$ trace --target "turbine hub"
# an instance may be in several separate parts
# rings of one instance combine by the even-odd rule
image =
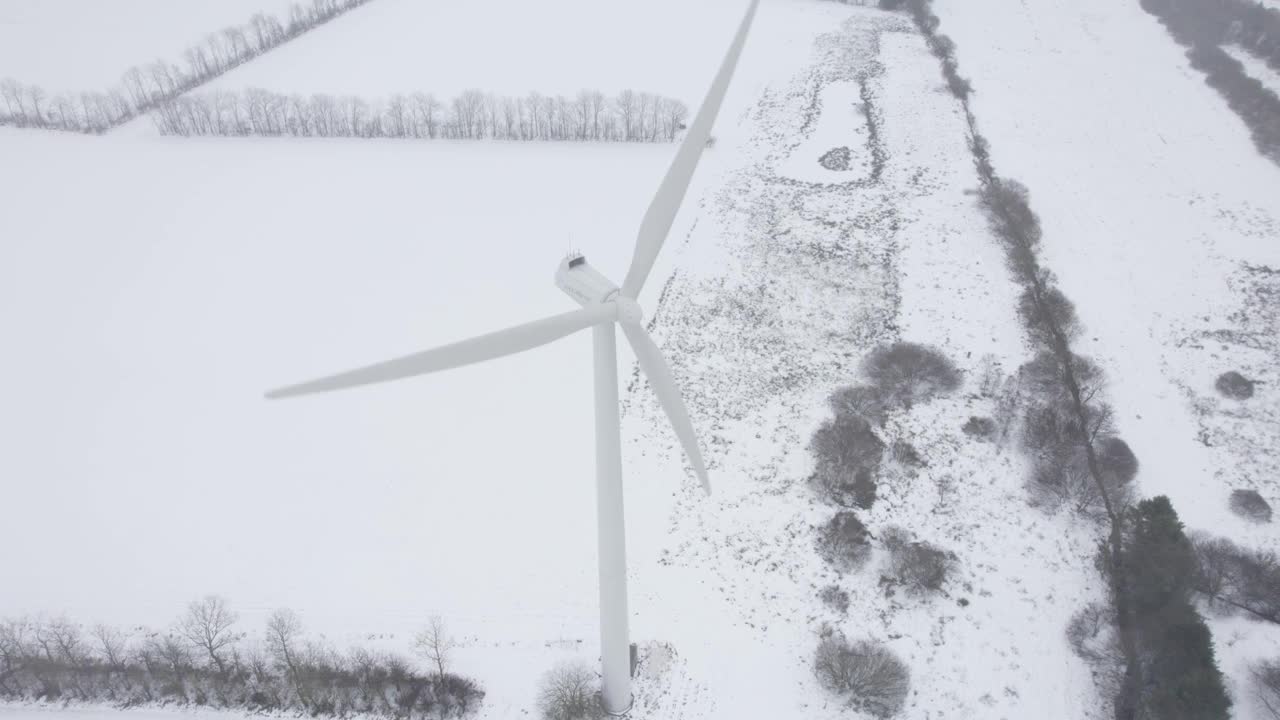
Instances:
[[[618,322],[622,323],[626,323],[639,326],[643,323],[643,312],[637,301],[631,298],[619,294],[614,297],[613,301],[616,305],[618,309]]]

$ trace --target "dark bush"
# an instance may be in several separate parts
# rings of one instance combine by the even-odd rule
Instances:
[[[826,605],[832,609],[842,614],[846,613],[850,604],[850,597],[847,591],[843,590],[837,585],[832,584],[824,587],[819,591],[819,599]]]
[[[993,231],[1004,245],[1007,253],[1007,263],[1018,279],[1025,283],[1039,276],[1040,270],[1035,254],[1041,239],[1041,230],[1038,218],[1029,205],[1029,193],[1026,187],[1015,181],[1002,179],[993,176],[981,187],[980,204]]]
[[[842,572],[856,569],[864,565],[871,553],[870,536],[864,525],[853,512],[841,511],[818,530],[817,547],[819,555]]]
[[[1073,303],[1060,291],[1051,285],[1038,293],[1035,287],[1028,288],[1020,297],[1018,311],[1025,326],[1038,346],[1046,349],[1055,347],[1056,336],[1060,335],[1065,340],[1072,340],[1079,331],[1079,322]]]
[[[838,389],[832,393],[828,400],[829,406],[837,417],[844,415],[862,417],[871,424],[882,425],[887,415],[887,409],[883,400],[875,389],[865,386],[847,386]]]
[[[1253,680],[1253,695],[1260,709],[1267,713],[1266,717],[1280,720],[1280,659],[1260,663],[1250,670]]]
[[[1196,561],[1195,589],[1205,594],[1216,604],[1247,612],[1254,617],[1280,624],[1280,562],[1274,553],[1243,548],[1226,539],[1197,536],[1193,542]]]
[[[556,666],[544,676],[539,691],[538,704],[541,715],[545,720],[586,720],[604,717],[595,673],[583,663],[571,662]]]
[[[896,440],[891,447],[891,455],[894,461],[904,466],[909,467],[917,468],[925,466],[925,462],[911,443],[903,440]]]
[[[1105,384],[1105,376],[1101,368],[1088,357],[1072,354],[1069,368],[1061,362],[1058,355],[1051,351],[1040,351],[1032,360],[1019,367],[1017,379],[1034,403],[1052,408],[1064,415],[1075,414],[1066,380],[1068,369],[1083,394],[1096,396]]]
[[[985,440],[990,439],[994,434],[996,430],[996,425],[992,418],[971,416],[962,428],[962,430],[965,434],[978,439]]]
[[[1230,371],[1220,375],[1215,382],[1215,388],[1224,396],[1235,399],[1247,399],[1252,397],[1255,389],[1254,382],[1246,378],[1236,371]]]
[[[306,642],[297,622],[274,621],[268,628],[275,631],[265,652],[255,647],[241,650],[222,644],[221,668],[213,656],[201,658],[189,652],[194,643],[175,634],[149,633],[132,637],[101,625],[94,629],[91,640],[84,640],[70,621],[33,622],[24,620],[0,622],[0,701],[63,698],[128,707],[156,703],[192,704],[246,711],[287,712],[290,716],[348,716],[355,712],[388,717],[461,718],[479,705],[485,694],[474,681],[449,674],[419,675],[407,662],[390,655],[358,651],[343,657],[322,644]]]
[[[811,439],[810,448],[815,458],[815,471],[810,482],[819,494],[835,504],[845,507],[852,507],[868,500],[868,483],[870,482],[871,500],[874,500],[874,474],[880,466],[885,445],[875,434],[866,420],[858,416],[839,413],[834,419],[825,421],[815,432]]]
[[[954,568],[955,556],[928,543],[914,540],[904,529],[892,527],[885,530],[881,538],[890,555],[889,569],[893,577],[911,593],[923,594],[940,590]]]
[[[852,486],[852,495],[854,506],[863,509],[871,509],[877,498],[877,484],[873,478],[871,470],[866,468],[861,468],[856,472]]]
[[[905,664],[883,645],[867,640],[850,642],[839,636],[822,638],[815,654],[814,667],[816,677],[824,688],[841,696],[851,708],[881,718],[887,718],[897,713],[903,707],[909,688],[910,674]]]
[[[1136,458],[1123,440],[1110,436],[1094,441],[1102,487],[1089,469],[1087,456],[1084,446],[1051,434],[1048,429],[1050,414],[1039,416],[1043,423],[1039,426],[1028,424],[1023,431],[1039,429],[1049,440],[1050,445],[1039,452],[1028,485],[1036,504],[1052,511],[1065,507],[1075,512],[1099,518],[1105,514],[1104,491],[1114,507],[1128,507],[1134,496],[1134,489],[1131,482],[1136,475],[1138,464]],[[1068,436],[1075,431],[1067,431]]]
[[[1262,523],[1269,523],[1272,518],[1272,510],[1269,504],[1256,490],[1248,489],[1237,489],[1232,491],[1229,502],[1230,509],[1237,515],[1253,522]]]
[[[1093,442],[1101,473],[1108,476],[1118,485],[1127,484],[1135,478],[1139,467],[1138,460],[1126,442],[1117,437],[1107,436]]]
[[[908,408],[917,403],[950,393],[959,388],[961,381],[960,372],[951,361],[934,348],[914,343],[899,342],[874,349],[861,365],[862,373],[887,405]]]
[[[1105,603],[1093,603],[1083,608],[1072,616],[1067,626],[1067,638],[1074,653],[1088,662],[1093,669],[1099,670],[1105,667],[1114,672],[1123,667],[1124,658],[1116,628],[1114,609]]]
[[[1124,558],[1139,657],[1147,659],[1133,668],[1137,675],[1132,686],[1139,717],[1160,718],[1227,718],[1231,702],[1225,691],[1208,628],[1190,603],[1189,596],[1199,580],[1200,568],[1194,547],[1184,533],[1177,515],[1166,497],[1158,496],[1141,502],[1129,512]]]
[[[820,157],[818,162],[823,168],[833,171],[849,171],[851,163],[851,150],[847,147],[839,147],[829,150]]]

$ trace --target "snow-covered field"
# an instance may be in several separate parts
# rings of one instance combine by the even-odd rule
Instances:
[[[1280,535],[1269,527],[1250,524],[1228,512],[1227,499],[1232,488],[1255,488],[1274,503],[1280,496],[1276,451],[1280,444],[1280,389],[1277,380],[1276,272],[1280,269],[1280,169],[1257,153],[1245,127],[1188,63],[1182,50],[1138,3],[1100,0],[990,0],[979,5],[936,0],[942,31],[957,41],[961,71],[975,83],[974,108],[1001,172],[1028,185],[1045,231],[1044,256],[1079,309],[1086,331],[1078,350],[1099,359],[1108,372],[1120,431],[1143,464],[1137,481],[1145,495],[1167,494],[1189,529],[1209,531],[1255,547],[1280,549]],[[1251,623],[1252,644],[1230,644],[1234,624],[1211,622],[1225,668],[1280,654],[1280,634],[1274,626]],[[1212,387],[1216,375],[1236,368],[1263,382],[1252,400],[1242,403],[1220,399]],[[1241,701],[1237,717],[1251,718],[1249,703]],[[1231,673],[1237,693],[1246,675]]]
[[[371,98],[421,90],[448,99],[470,88],[511,96],[539,93],[573,95],[582,89],[598,89],[610,95],[625,89],[660,93],[696,106],[730,39],[742,4],[739,0],[661,0],[628,6],[585,0],[559,0],[549,3],[532,3],[521,0],[490,0],[486,2],[423,2],[419,0],[376,0],[377,7],[316,31],[261,59],[218,79],[211,88],[238,90],[255,87],[279,92],[353,94]],[[788,13],[798,0],[781,3]]]
[[[0,131],[0,198],[0,329],[13,352],[0,353],[0,481],[7,510],[0,528],[0,617],[36,610],[86,621],[163,627],[195,596],[224,593],[254,631],[271,608],[292,606],[315,635],[407,651],[411,633],[433,614],[464,640],[455,667],[485,685],[484,720],[530,716],[538,675],[561,657],[597,658],[590,342],[585,334],[509,359],[392,386],[275,404],[260,399],[264,389],[571,308],[550,277],[569,246],[618,278],[630,257],[635,227],[675,147],[579,144],[177,139],[129,133],[93,138]],[[645,646],[635,717],[676,720],[850,717],[813,679],[811,657],[822,625],[889,643],[914,673],[903,718],[1089,718],[1101,706],[1086,666],[1069,652],[1063,631],[1070,614],[1103,595],[1092,561],[1098,528],[1028,508],[1018,454],[961,433],[966,419],[994,412],[983,386],[1029,359],[1014,311],[1017,291],[978,210],[963,117],[919,35],[904,16],[813,0],[766,0],[707,153],[642,301],[679,379],[710,462],[715,495],[704,499],[687,473],[665,420],[640,380],[627,387],[623,428],[633,639]],[[1168,494],[1189,526],[1276,550],[1277,537],[1226,512],[1229,489],[1246,486],[1280,500],[1277,289],[1280,170],[1255,154],[1246,131],[1136,0],[936,0],[1000,171],[1027,184],[1045,225],[1045,253],[1088,328],[1081,349],[1106,365],[1122,434],[1142,460],[1141,491]],[[504,92],[649,89],[697,104],[742,4],[725,0],[615,10],[581,0],[536,4],[379,0],[219,79],[218,87],[378,95],[409,90]],[[966,372],[962,391],[891,418],[885,439],[911,441],[928,465],[891,470],[866,521],[874,535],[894,524],[957,554],[959,571],[940,596],[924,600],[885,591],[880,550],[865,569],[841,577],[815,555],[813,529],[832,514],[804,484],[812,468],[806,446],[834,387],[855,382],[858,362],[874,346],[897,339],[937,345]],[[1255,658],[1280,654],[1280,632],[1237,618],[1212,620],[1223,668],[1235,680]],[[1229,368],[1266,382],[1246,405],[1216,399],[1212,379]],[[115,718],[113,711],[0,707],[0,720]],[[838,618],[816,595],[833,582],[851,594],[849,615]],[[848,147],[848,170],[820,166],[819,157]],[[142,710],[155,720],[199,714]]]
[[[22,353],[4,353],[3,475],[10,517],[0,530],[7,573],[0,616],[35,610],[128,625],[165,625],[190,599],[211,591],[228,595],[253,628],[277,605],[296,608],[310,628],[344,642],[358,632],[407,633],[433,612],[447,617],[455,632],[518,645],[595,637],[593,457],[583,446],[591,431],[590,337],[578,336],[526,356],[391,388],[285,403],[266,403],[261,392],[279,385],[572,308],[552,283],[552,272],[570,243],[590,251],[593,262],[620,274],[630,254],[634,227],[665,167],[671,146],[341,143],[173,142],[0,133],[0,152],[17,170],[0,182],[19,213],[7,215],[0,264],[0,326]],[[484,678],[501,699],[503,685],[490,668],[517,654],[501,652],[458,668]],[[680,476],[652,479],[677,488]]]
[[[811,676],[811,656],[821,624],[830,622],[849,635],[886,641],[908,661],[916,681],[902,717],[1083,717],[1095,703],[1087,671],[1068,651],[1062,630],[1070,613],[1099,594],[1089,563],[1094,531],[1027,509],[1016,455],[965,437],[959,429],[971,415],[990,415],[990,403],[977,389],[988,367],[1012,369],[1026,359],[1013,309],[1016,292],[967,190],[976,184],[956,103],[940,89],[936,63],[905,18],[860,10],[819,38],[811,64],[787,82],[771,86],[750,120],[746,160],[703,205],[704,215],[686,239],[687,252],[667,291],[657,324],[695,407],[695,420],[708,435],[720,491],[710,502],[680,497],[669,528],[654,542],[663,579],[651,601],[665,608],[652,632],[669,633],[700,684],[676,717],[844,717],[849,711],[823,693]],[[874,345],[899,339],[936,343],[968,373],[963,392],[892,420],[888,440],[907,439],[927,458],[928,468],[891,473],[881,485],[881,499],[865,519],[874,534],[895,523],[958,554],[962,570],[943,596],[926,601],[887,593],[879,581],[879,555],[862,571],[841,578],[815,556],[812,529],[832,514],[803,483],[810,472],[807,436],[826,414],[825,396],[838,385],[856,382],[856,363]],[[846,89],[866,84],[875,107],[884,167],[881,177],[822,175],[817,159],[830,146],[848,145],[867,155],[868,132]],[[632,404],[633,455],[654,442],[640,433],[658,422],[657,408],[642,395]],[[847,618],[838,617],[817,600],[817,589],[835,581],[853,597]],[[685,593],[672,592],[680,578],[705,580]],[[692,608],[723,608],[682,621]],[[814,170],[802,181],[793,170],[808,163]],[[768,692],[742,693],[743,687],[768,687]]]
[[[8,77],[29,85],[39,85],[51,93],[89,91],[102,91],[119,83],[122,75],[132,66],[143,66],[158,60],[181,64],[183,51],[226,27],[244,24],[256,13],[265,12],[286,20],[290,0],[114,0],[97,2],[82,0],[0,0],[0,78]]]

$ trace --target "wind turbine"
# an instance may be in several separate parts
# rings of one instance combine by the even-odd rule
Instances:
[[[636,301],[670,229],[707,142],[760,0],[752,0],[706,96],[641,223],[630,268],[620,288],[588,264],[580,254],[563,259],[555,274],[556,285],[583,308],[351,371],[271,391],[267,398],[284,398],[397,380],[475,363],[532,349],[590,327],[593,331],[602,674],[602,703],[609,714],[623,715],[631,706],[624,514],[622,483],[615,324],[620,325],[706,493],[711,493],[708,476],[688,413],[667,363],[643,326],[643,313]]]

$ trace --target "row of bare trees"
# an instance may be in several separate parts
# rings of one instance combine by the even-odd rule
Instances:
[[[475,682],[449,672],[454,642],[437,618],[415,640],[414,652],[430,665],[427,673],[416,670],[412,661],[393,654],[356,647],[343,653],[324,642],[307,639],[298,615],[288,609],[271,613],[260,635],[252,637],[238,628],[238,616],[221,597],[211,596],[192,603],[174,625],[163,631],[140,629],[129,632],[101,624],[87,629],[64,618],[35,620],[26,618],[0,621],[0,700],[107,702],[122,706],[172,702],[266,712],[276,711],[345,716],[358,713],[400,718],[463,716],[478,707],[485,694]]]
[[[372,0],[312,0],[309,5],[294,3],[283,21],[272,15],[261,13],[254,15],[249,22],[206,35],[203,41],[184,50],[181,64],[161,60],[127,70],[117,86],[101,91],[51,95],[42,87],[7,78],[0,82],[0,125],[89,133],[102,133],[162,105],[242,64]]]
[[[1116,434],[1112,410],[1105,400],[1105,377],[1098,365],[1073,351],[1083,327],[1051,271],[1039,261],[1043,232],[1024,186],[997,173],[969,102],[971,85],[959,72],[954,42],[939,32],[940,20],[931,10],[931,0],[881,0],[881,6],[900,7],[910,12],[941,67],[946,85],[962,106],[968,126],[970,145],[980,183],[979,200],[991,229],[1005,253],[1007,266],[1022,291],[1018,309],[1037,356],[1019,370],[1017,391],[1027,394],[1021,404],[1021,445],[1034,462],[1030,483],[1040,497],[1106,521],[1105,539],[1100,544],[1098,566],[1108,583],[1110,608],[1093,614],[1114,640],[1113,651],[1098,654],[1116,665],[1097,676],[1110,676],[1115,720],[1166,718],[1227,719],[1231,702],[1215,659],[1210,632],[1189,598],[1189,567],[1194,560],[1176,513],[1165,496],[1138,501],[1131,484],[1139,461]]]
[[[574,98],[533,93],[523,97],[506,97],[470,90],[446,102],[426,93],[395,95],[384,101],[369,101],[356,97],[319,94],[308,97],[251,89],[242,93],[220,92],[179,97],[156,110],[152,116],[161,134],[187,136],[270,136],[443,139],[553,140],[646,142],[674,141],[689,112],[684,103],[670,98],[627,90],[611,98],[598,91],[584,90]]]

